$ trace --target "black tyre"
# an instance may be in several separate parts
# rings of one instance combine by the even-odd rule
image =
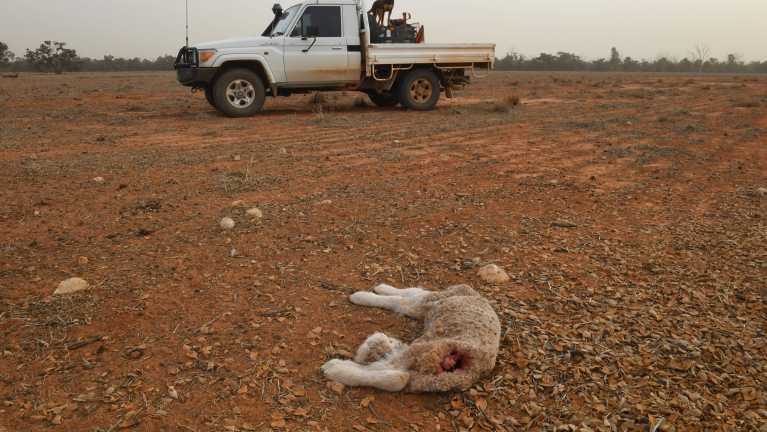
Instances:
[[[212,107],[216,108],[215,101],[214,99],[212,86],[207,86],[204,90],[205,97],[207,101]]]
[[[217,78],[213,86],[213,96],[214,106],[221,112],[230,117],[245,117],[252,116],[261,111],[265,101],[265,90],[263,82],[259,76],[251,70],[245,69],[233,69],[223,73],[219,78]]]
[[[399,104],[400,102],[397,96],[393,94],[384,94],[371,92],[367,94],[372,103],[379,107],[393,107]]]
[[[415,69],[406,73],[402,78],[398,86],[398,99],[403,106],[409,109],[421,111],[432,110],[436,105],[441,95],[440,81],[436,74],[431,70],[427,69]]]

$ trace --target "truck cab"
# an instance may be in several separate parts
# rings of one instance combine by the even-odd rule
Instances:
[[[469,83],[467,73],[478,68],[491,69],[494,59],[494,45],[423,45],[423,28],[410,22],[408,15],[381,24],[363,0],[308,0],[283,9],[279,4],[273,7],[274,18],[260,36],[234,39],[198,44],[180,49],[175,65],[178,80],[182,85],[204,90],[208,101],[224,114],[234,117],[250,116],[262,110],[265,98],[317,91],[360,91],[366,93],[377,106],[401,105],[414,110],[433,109],[443,91],[450,97],[453,89]]]

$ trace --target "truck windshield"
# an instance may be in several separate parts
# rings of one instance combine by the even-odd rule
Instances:
[[[272,37],[276,36],[280,36],[284,35],[290,22],[290,18],[292,18],[293,14],[296,13],[300,5],[296,5],[287,9],[279,19],[270,35]]]

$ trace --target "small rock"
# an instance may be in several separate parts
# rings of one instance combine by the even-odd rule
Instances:
[[[78,264],[82,265],[86,265],[89,263],[89,259],[88,258],[84,256],[80,256],[78,259]]]
[[[220,227],[225,230],[230,230],[234,228],[236,224],[235,225],[235,221],[232,218],[226,217],[220,220]]]
[[[471,260],[467,260],[463,261],[460,267],[460,269],[466,270],[469,269],[475,268],[477,265],[478,264]]]
[[[241,207],[244,205],[244,201],[240,200],[236,200],[231,203],[231,207]]]
[[[263,212],[258,208],[252,208],[248,210],[247,210],[246,214],[251,217],[253,218],[257,218],[259,219],[263,217]]]
[[[177,390],[172,386],[169,386],[168,389],[168,396],[173,399],[178,401],[179,397]]]
[[[54,295],[66,295],[89,289],[89,283],[83,279],[79,278],[71,278],[61,282],[56,290],[55,289]]]
[[[762,187],[757,189],[757,194],[762,197],[767,196],[767,188]]]
[[[284,148],[280,148],[279,153],[283,155],[287,155],[288,154],[288,150],[287,149],[283,147]]]
[[[105,181],[106,180],[102,177],[98,176],[98,177],[93,178],[93,181],[97,183],[104,183]]]
[[[494,264],[490,264],[481,268],[477,274],[486,282],[492,284],[500,284],[508,282],[510,278],[507,273],[503,269],[498,266]]]
[[[320,202],[316,205],[330,205],[332,204],[332,200],[324,200]]]

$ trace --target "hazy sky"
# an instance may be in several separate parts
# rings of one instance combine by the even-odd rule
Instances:
[[[409,10],[419,22],[426,25],[427,42],[495,42],[499,56],[512,49],[527,55],[536,55],[541,52],[569,51],[590,59],[609,56],[610,48],[615,45],[624,56],[653,59],[660,54],[682,58],[697,44],[708,44],[714,56],[721,58],[732,52],[740,54],[747,60],[767,60],[767,0],[502,0],[398,0],[395,11]],[[0,41],[6,42],[17,55],[23,55],[25,48],[36,48],[43,39],[64,40],[82,56],[101,57],[106,54],[125,57],[156,57],[163,54],[175,54],[184,41],[184,0],[0,0]],[[193,43],[240,36],[260,34],[271,18],[271,7],[275,0],[190,0]],[[281,1],[286,8],[297,1]]]

